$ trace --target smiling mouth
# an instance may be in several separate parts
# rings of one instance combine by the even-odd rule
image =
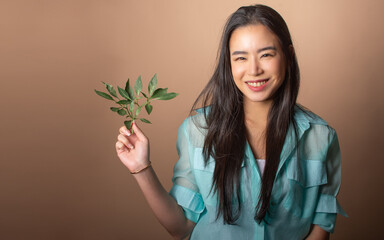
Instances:
[[[252,81],[246,82],[247,84],[253,87],[258,87],[262,86],[267,83],[269,79],[264,79],[266,80]]]

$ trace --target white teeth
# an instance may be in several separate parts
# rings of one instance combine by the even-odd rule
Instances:
[[[247,84],[251,85],[249,86],[258,87],[264,85],[267,81],[262,81],[258,82],[247,82]]]

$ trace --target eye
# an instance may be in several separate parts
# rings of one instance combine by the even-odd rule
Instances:
[[[273,53],[263,53],[260,58],[272,57],[276,54]]]
[[[244,57],[238,57],[234,60],[237,61],[243,61],[247,59]]]
[[[271,54],[267,53],[264,54],[260,57],[264,58],[262,57],[268,57],[273,56]]]

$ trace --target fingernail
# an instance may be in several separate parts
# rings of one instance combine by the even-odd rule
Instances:
[[[130,149],[134,149],[134,146],[132,145],[129,146]]]
[[[128,130],[127,129],[126,134],[127,136],[131,136],[131,132]]]

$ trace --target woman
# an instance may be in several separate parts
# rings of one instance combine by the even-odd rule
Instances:
[[[179,129],[177,147],[180,159],[174,167],[173,185],[169,195],[163,188],[150,165],[148,140],[136,125],[131,126],[136,134],[131,135],[125,127],[121,127],[116,148],[119,157],[135,177],[156,217],[174,238],[182,239],[188,236],[192,239],[329,239],[329,232],[333,232],[337,213],[345,214],[336,200],[340,184],[340,152],[336,133],[323,119],[295,104],[299,87],[299,70],[289,31],[282,17],[275,11],[267,6],[257,5],[239,8],[228,20],[222,37],[217,67],[211,79],[196,101],[193,108],[198,113],[186,119]],[[197,109],[198,102],[202,102],[203,108]]]

